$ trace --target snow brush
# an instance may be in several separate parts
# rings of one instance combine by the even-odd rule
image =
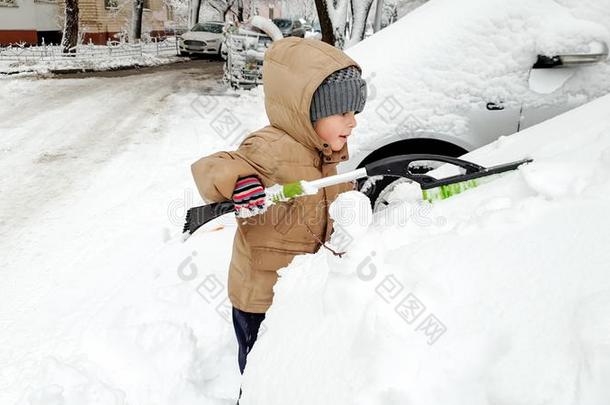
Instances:
[[[283,185],[275,185],[265,189],[267,207],[277,203],[286,201],[306,195],[316,194],[322,188],[366,177],[383,176],[405,178],[418,183],[422,190],[422,198],[431,202],[435,200],[441,200],[475,187],[490,179],[482,179],[490,176],[517,169],[520,165],[532,162],[530,158],[490,167],[484,167],[472,162],[447,156],[427,154],[410,154],[390,157],[371,162],[361,168],[348,172],[310,181],[301,180]],[[206,205],[191,208],[187,211],[185,224],[183,230],[183,242],[199,228],[210,221],[225,214],[235,212],[233,201],[223,201]],[[452,164],[465,170],[464,173],[439,179],[426,174],[416,174],[411,172],[411,164],[417,161],[429,161]]]

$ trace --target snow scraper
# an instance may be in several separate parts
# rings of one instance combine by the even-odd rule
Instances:
[[[430,201],[441,200],[475,187],[490,179],[490,176],[517,169],[520,165],[532,162],[532,159],[525,159],[505,164],[488,167],[484,167],[472,162],[456,158],[441,155],[425,154],[409,154],[390,157],[371,162],[361,168],[348,172],[310,181],[303,180],[283,185],[275,185],[265,189],[267,206],[309,194],[315,194],[319,189],[329,186],[362,178],[376,176],[388,176],[400,178],[405,178],[418,183],[422,190],[422,199]],[[187,211],[185,224],[183,230],[183,242],[204,224],[220,216],[235,211],[233,201],[223,201],[206,205],[191,208]],[[464,169],[464,173],[438,179],[426,174],[416,174],[411,172],[411,163],[419,161],[428,161],[451,164]]]

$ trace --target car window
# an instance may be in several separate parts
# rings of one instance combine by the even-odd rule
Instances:
[[[198,31],[207,32],[218,33],[222,33],[222,30],[223,26],[219,24],[202,23],[198,23],[190,30],[193,31]]]
[[[291,26],[292,22],[291,20],[285,19],[273,19],[273,22],[280,28],[288,28]]]
[[[259,41],[263,46],[268,47],[270,46],[272,42],[273,42],[271,38],[266,36],[261,36],[260,38],[259,36]]]

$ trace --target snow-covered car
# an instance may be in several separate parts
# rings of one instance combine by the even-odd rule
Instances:
[[[305,35],[305,29],[302,22],[299,20],[294,20],[283,18],[276,18],[272,20],[275,25],[279,28],[282,33],[283,37],[294,36],[303,38]]]
[[[362,66],[369,93],[365,110],[357,116],[358,126],[350,140],[350,160],[338,166],[339,172],[349,171],[379,158],[408,153],[432,153],[458,156],[489,143],[503,136],[515,133],[610,92],[610,65],[608,61],[610,6],[606,0],[579,2],[544,0],[539,1],[469,0],[454,2],[446,0],[432,0],[386,28],[345,51]],[[368,189],[373,204],[380,207],[393,179],[384,178]],[[413,170],[429,170],[426,161]]]
[[[181,55],[185,56],[193,54],[204,54],[220,56],[223,39],[223,30],[225,23],[221,21],[209,21],[195,24],[190,30],[179,37],[179,50]]]
[[[262,71],[265,52],[274,40],[284,38],[278,27],[270,20],[261,16],[253,16],[250,20],[236,26],[232,25],[227,27],[221,53],[226,62],[224,66],[224,80],[234,88],[250,88],[259,84],[262,80]]]

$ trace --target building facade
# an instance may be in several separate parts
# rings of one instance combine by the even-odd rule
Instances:
[[[0,45],[16,43],[38,44],[43,43],[59,43],[61,39],[63,24],[64,2],[52,0],[0,0]],[[79,31],[83,43],[105,44],[109,40],[117,40],[122,36],[126,36],[130,30],[133,7],[133,2],[129,0],[79,0]],[[144,0],[144,6],[142,34],[154,37],[161,37],[166,35],[166,28],[172,25],[168,22],[172,11],[164,4],[163,0]]]
[[[42,38],[47,37],[48,39],[61,37],[61,22],[58,16],[58,7],[56,1],[40,0],[0,0],[0,44],[21,43],[35,44],[42,42]]]

